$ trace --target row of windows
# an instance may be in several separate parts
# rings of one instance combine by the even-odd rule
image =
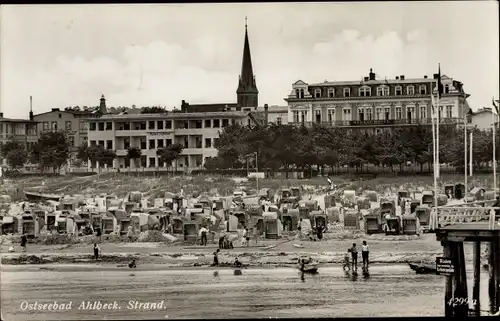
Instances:
[[[367,86],[364,86],[358,89],[358,96],[363,97],[367,97],[372,96],[371,88]],[[384,85],[377,88],[377,96],[390,96],[390,88]],[[415,95],[415,86],[411,85],[406,87],[406,95]],[[427,85],[420,85],[418,88],[418,94],[423,95],[427,94]],[[396,86],[394,91],[394,95],[399,96],[403,95],[403,90],[402,86]],[[305,97],[304,93],[304,89],[296,89],[296,98],[302,99]],[[327,93],[327,98],[335,98],[335,88],[328,88]],[[314,90],[314,98],[322,98],[322,91],[319,87]],[[343,97],[351,97],[351,88],[343,88]],[[444,93],[449,93],[449,85],[444,85]]]
[[[116,122],[116,130],[157,130],[172,129],[172,120],[160,120],[156,121],[123,122]],[[190,129],[213,128],[227,127],[230,123],[229,119],[219,119],[208,119],[204,120],[184,120],[175,122],[175,129]],[[105,131],[112,130],[113,126],[112,122],[91,122],[89,128],[90,131]],[[237,121],[233,118],[230,122],[234,125]]]
[[[36,125],[26,124],[18,124],[0,123],[0,133],[20,135],[36,135]]]
[[[48,131],[49,129],[49,124],[50,126],[51,124],[50,129],[56,131],[58,130],[58,122],[56,121],[52,121],[51,123],[47,122],[43,122],[43,131]],[[65,125],[64,129],[67,130],[72,130],[72,122],[70,121],[65,121]]]
[[[142,150],[153,149],[160,149],[172,145],[172,139],[150,139],[147,145],[146,139],[141,139],[138,147]],[[182,141],[177,142],[183,144],[184,148],[212,148],[216,142],[212,143],[212,138],[205,138],[203,146],[201,139],[197,138],[193,144],[190,144],[188,139],[186,138]],[[94,140],[90,140],[90,145],[98,145],[103,147],[107,149],[113,149],[113,140],[100,140],[98,141]],[[129,138],[125,138],[123,142],[123,149],[129,149],[131,146]],[[73,142],[74,145],[74,139]]]
[[[159,159],[157,162],[157,157],[151,157],[147,158],[144,154],[140,159],[140,166],[143,167],[148,167],[153,168],[158,166],[159,167],[163,166],[165,164],[160,164],[160,163]],[[203,163],[203,160],[202,156],[198,156],[200,157],[194,157],[194,165],[197,167],[201,167]],[[178,163],[178,167],[182,168],[183,166],[189,167],[189,157],[185,157],[183,163],[181,162]],[[124,165],[120,165],[120,168],[129,168],[130,166],[130,162],[129,158],[124,160]],[[166,165],[170,166],[173,164],[167,164]]]
[[[382,108],[376,108],[375,113],[375,120],[387,120],[391,119],[391,111],[389,107],[387,107],[382,110]],[[360,108],[358,111],[358,120],[364,121],[365,120],[373,120],[373,112],[372,108],[365,108],[367,109]],[[302,111],[293,111],[293,122],[303,122],[307,120],[308,110]],[[348,121],[352,120],[351,113],[351,109],[342,109],[342,121]],[[406,119],[416,118],[416,112],[414,107],[407,107]],[[327,114],[327,121],[332,122],[336,120],[335,113],[335,109],[328,109]],[[403,112],[401,107],[395,107],[395,119],[403,119]],[[453,118],[453,106],[446,106],[446,111],[445,118]],[[427,118],[427,107],[423,106],[419,108],[420,110],[420,118],[423,119]],[[315,110],[315,121],[322,121],[322,114],[320,110]],[[439,117],[442,117],[443,107],[441,105]]]

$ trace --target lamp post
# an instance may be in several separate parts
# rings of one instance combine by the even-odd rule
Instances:
[[[258,169],[258,152],[254,152],[246,155],[245,156],[247,159],[247,177],[248,175],[248,157],[255,156],[256,168],[256,183],[257,193],[259,190],[259,186]]]

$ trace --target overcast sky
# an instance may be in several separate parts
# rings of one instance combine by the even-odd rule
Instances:
[[[492,96],[499,97],[499,26],[497,1],[458,1],[452,2],[304,3],[109,5],[5,5],[0,8],[0,107],[5,117],[27,118],[29,109],[29,96],[33,95],[34,113],[70,106],[97,106],[102,93],[106,96],[108,106],[155,105],[179,107],[183,99],[191,103],[235,102],[243,49],[245,16],[248,16],[248,28],[254,70],[259,91],[259,104],[285,105],[284,97],[291,91],[291,84],[299,79],[310,83],[339,80],[357,80],[368,75],[370,67],[381,79],[404,75],[408,78],[419,78],[436,72],[440,62],[442,73],[463,82],[465,90],[471,94],[469,103],[473,109],[491,105]]]

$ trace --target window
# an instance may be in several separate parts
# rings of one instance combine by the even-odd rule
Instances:
[[[359,94],[361,97],[365,97],[370,96],[371,92],[371,88],[367,87],[361,87],[359,90]]]
[[[146,139],[145,138],[141,138],[140,141],[140,149],[143,150],[147,149],[146,143]]]
[[[111,140],[107,140],[106,143],[106,149],[111,150],[113,149],[113,141]]]
[[[85,131],[87,130],[89,125],[88,126],[88,122],[84,121],[80,121],[79,125],[80,127],[80,131]]]
[[[410,122],[414,117],[415,119],[414,114],[415,110],[414,107],[407,107],[407,117],[406,117]]]
[[[112,130],[113,126],[113,123],[111,122],[106,122],[106,131],[108,131]]]
[[[300,90],[298,89],[294,90],[296,91],[296,98],[299,99],[300,97]]]
[[[373,112],[372,108],[367,108],[365,112],[366,112],[366,120],[373,120],[373,117],[372,112]]]
[[[202,121],[200,120],[195,120],[195,128],[200,129],[202,128]]]
[[[335,120],[335,109],[328,109],[328,121],[329,123],[333,123]]]
[[[385,120],[390,120],[390,108],[388,107],[386,107],[384,111]]]
[[[453,106],[449,105],[447,106],[446,107],[446,117],[448,118],[452,118],[453,116],[452,109],[453,111]]]
[[[211,128],[211,119],[206,119],[204,123],[205,123],[204,126],[206,128]]]
[[[165,129],[171,129],[172,127],[172,122],[171,120],[167,120],[166,122],[165,120]]]
[[[222,127],[227,127],[229,124],[229,120],[227,119],[223,119],[222,122]]]
[[[402,95],[402,87],[400,86],[396,86],[395,89],[395,95],[399,96]]]
[[[68,137],[69,141],[69,145],[73,147],[74,145],[75,147],[75,140],[74,136],[70,136]]]
[[[189,141],[187,136],[185,137],[184,138],[184,148],[189,148]]]
[[[49,122],[43,122],[43,131],[48,131],[49,129]],[[96,130],[95,129],[95,123],[90,123],[94,125],[93,128],[94,129],[92,129],[92,125],[90,130]]]
[[[450,89],[449,86],[450,85],[445,85],[444,88],[444,93],[447,94],[448,94]]]
[[[173,145],[172,144],[172,139],[166,139],[166,147]]]
[[[382,118],[382,108],[376,108],[376,120],[381,120]]]
[[[308,111],[305,110],[301,112],[301,122],[303,123],[307,121],[307,117]]]
[[[212,142],[211,138],[205,138],[205,148],[211,148],[212,146]]]
[[[334,88],[329,88],[328,91],[328,97],[330,98],[334,98],[335,94]]]
[[[157,142],[157,148],[160,149],[164,147],[164,140],[162,139],[158,139]]]
[[[317,88],[317,90],[316,88],[314,92],[315,94],[315,98],[321,98],[321,89]]]
[[[98,125],[98,130],[100,131],[104,131],[104,122],[99,122]]]
[[[233,119],[232,118],[231,123],[233,126],[236,125],[236,121],[237,120]],[[201,125],[201,120],[200,123]]]
[[[344,93],[344,97],[350,97],[350,88],[344,88],[343,93]]]
[[[293,111],[293,122],[298,123],[299,121],[299,112],[297,111]]]
[[[359,108],[358,113],[358,120],[360,121],[364,121],[365,119],[364,109],[363,108]]]
[[[277,117],[276,123],[279,125],[283,124],[282,123],[282,117]]]
[[[149,121],[148,124],[148,129],[150,130],[154,130],[155,128],[155,121]]]
[[[427,89],[426,85],[420,85],[419,88],[419,94],[421,95],[425,95],[426,93],[426,89]]]
[[[407,87],[407,95],[413,95],[415,94],[414,87],[415,86],[411,85]]]
[[[130,147],[130,138],[126,137],[125,139],[124,137],[124,149],[129,149]]]
[[[425,106],[421,106],[420,109],[420,119],[426,119],[427,117],[426,112],[426,108]]]
[[[95,146],[96,145],[96,141],[95,140],[91,140],[90,142],[90,146]]]
[[[162,121],[157,121],[157,129],[159,130],[163,130],[164,126],[164,122]]]
[[[400,107],[396,107],[396,119],[402,119],[402,108]]]
[[[99,140],[98,143],[99,146],[104,147],[105,147],[105,145],[104,140]]]
[[[68,130],[72,130],[72,122],[70,121],[66,121],[65,124],[65,129]]]
[[[145,122],[140,122],[139,125],[139,129],[142,130],[146,130],[146,122],[144,121]]]
[[[315,110],[315,119],[316,123],[321,123],[321,110]]]
[[[218,119],[214,119],[213,122],[213,128],[220,128],[220,120]]]
[[[386,86],[381,86],[377,88],[377,96],[389,96],[389,88]]]
[[[57,122],[55,121],[54,120],[51,124],[51,128],[53,131],[57,131]]]
[[[300,89],[300,97],[302,100],[305,96],[304,91],[304,89]]]
[[[150,139],[149,142],[149,149],[155,149],[155,141],[154,139]]]
[[[156,167],[156,158],[152,157],[150,157],[149,160],[149,167]]]
[[[349,109],[343,109],[343,120],[346,121],[350,121],[351,119],[351,110]]]

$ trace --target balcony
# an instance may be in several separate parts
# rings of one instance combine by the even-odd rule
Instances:
[[[424,119],[400,119],[378,120],[352,120],[324,122],[292,122],[288,124],[297,126],[304,125],[307,127],[311,127],[315,124],[317,125],[337,127],[382,127],[389,126],[387,127],[398,126],[427,125],[431,125],[432,123],[431,119],[426,118]],[[441,125],[459,125],[463,124],[463,118],[443,118],[439,120]]]

